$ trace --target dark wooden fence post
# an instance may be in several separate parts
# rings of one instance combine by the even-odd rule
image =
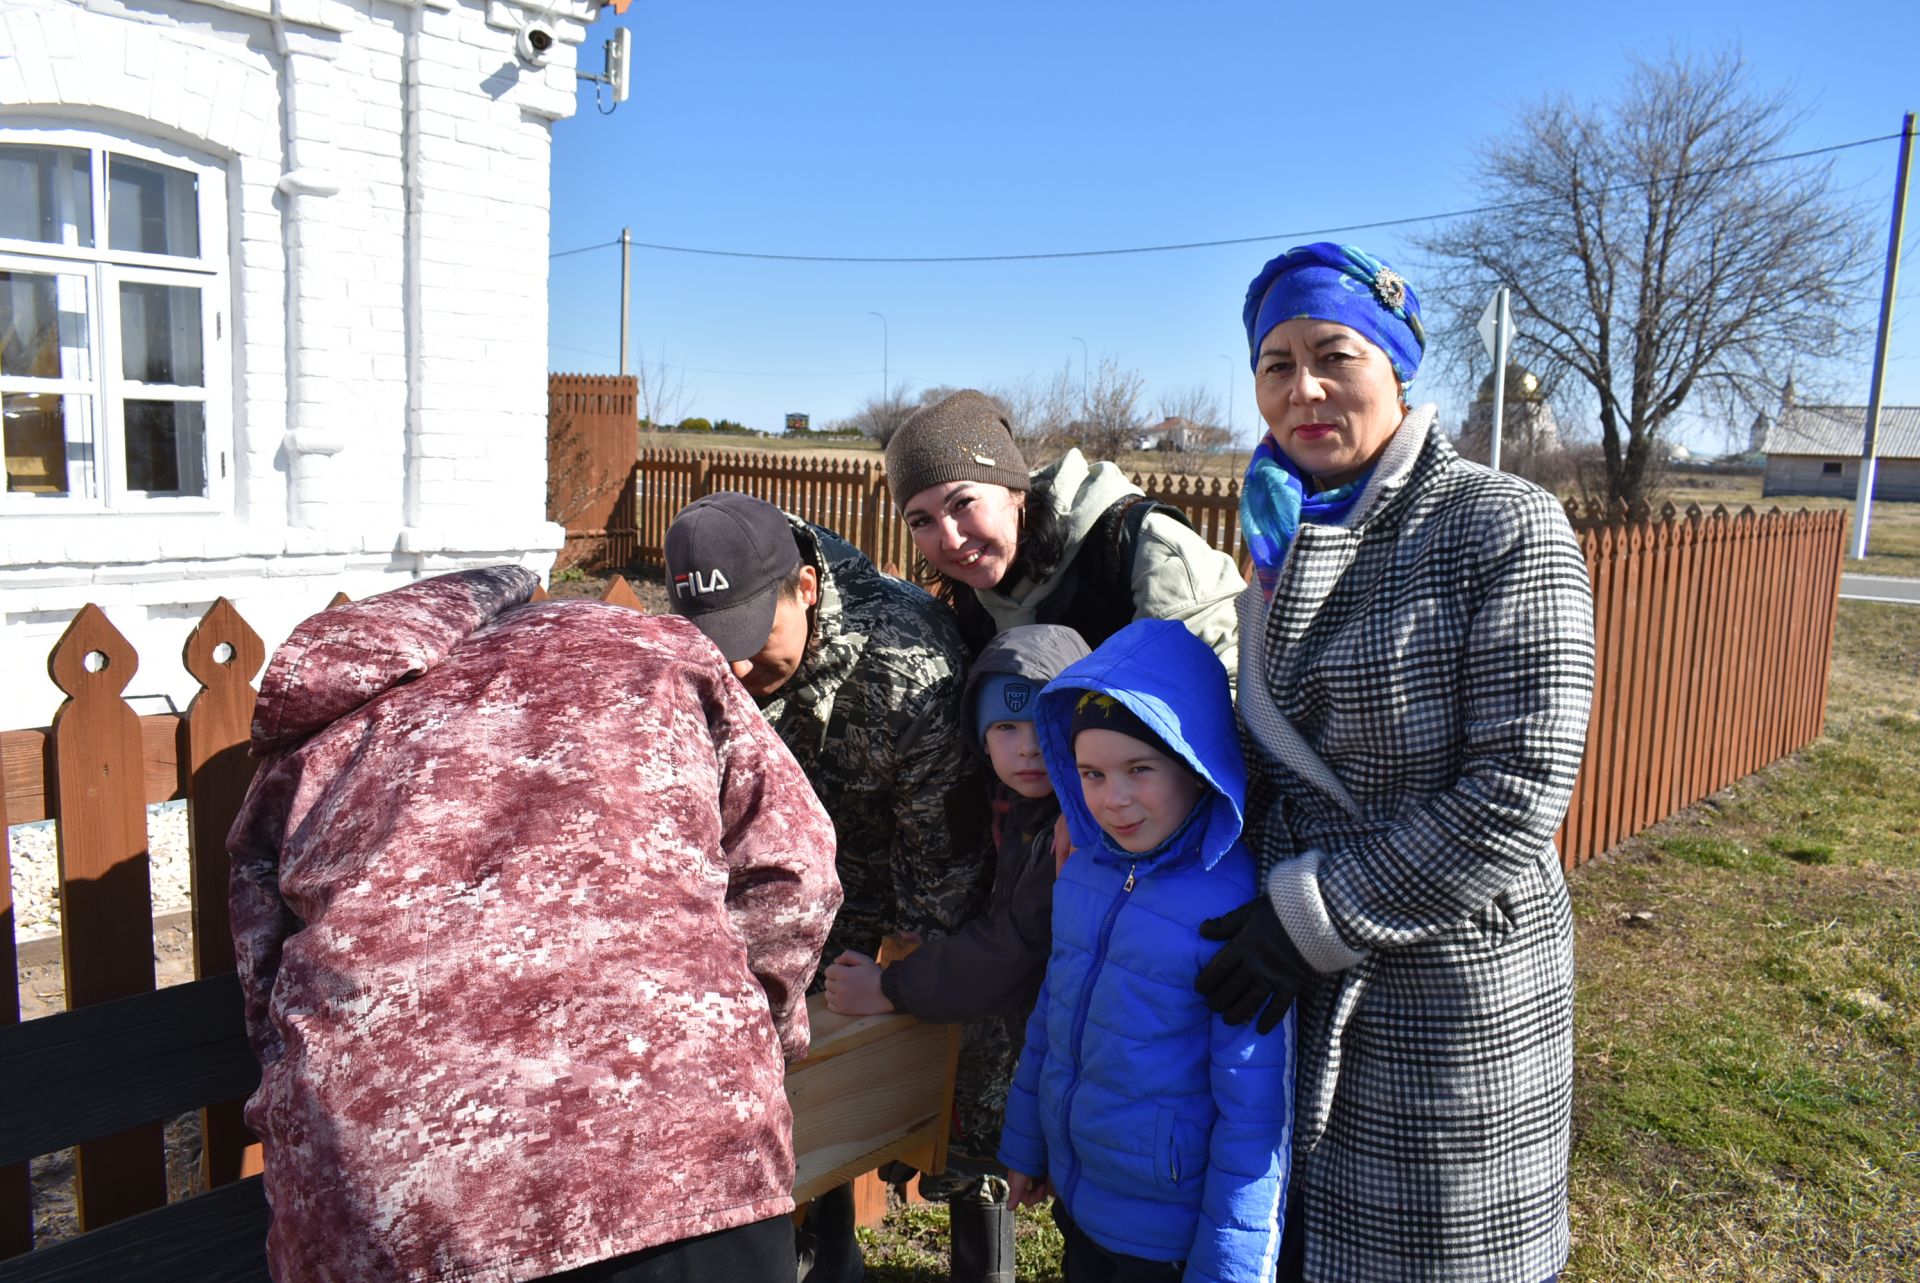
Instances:
[[[69,697],[56,714],[52,726],[58,805],[58,848],[62,909],[62,956],[68,1009],[151,991],[155,984],[142,736],[139,718],[120,695],[137,670],[136,652],[96,606],[83,606],[52,652],[48,667],[54,683]],[[82,1230],[97,1228],[167,1202],[161,1128],[156,1122],[79,1146],[77,1202]]]
[[[5,788],[0,786],[0,963],[4,963],[7,974],[16,978],[0,996],[0,1026],[16,1024],[20,1018],[17,959],[8,830],[8,809]],[[32,1247],[31,1195],[28,1163],[20,1162],[0,1168],[0,1260],[30,1251]]]

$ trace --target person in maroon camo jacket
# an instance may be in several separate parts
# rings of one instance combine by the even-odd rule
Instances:
[[[262,762],[231,836],[233,925],[249,1035],[264,1071],[245,1118],[264,1144],[269,1266],[276,1281],[792,1279],[794,1160],[783,1070],[809,1046],[804,993],[840,899],[831,826],[803,775],[710,642],[688,622],[580,600],[527,605],[535,577],[512,566],[448,575],[324,612],[303,623],[269,664],[255,712],[252,749]]]

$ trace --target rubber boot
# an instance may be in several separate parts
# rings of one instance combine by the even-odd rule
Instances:
[[[802,1231],[796,1236],[798,1248],[797,1278],[800,1283],[860,1283],[864,1276],[863,1254],[855,1234],[855,1203],[852,1185],[847,1184],[814,1198]]]
[[[950,1203],[951,1283],[1014,1283],[1014,1212],[1003,1197],[999,1202],[983,1202],[971,1199],[957,1199]]]

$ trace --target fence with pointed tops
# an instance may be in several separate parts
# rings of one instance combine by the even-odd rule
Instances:
[[[9,825],[56,819],[65,1011],[83,1016],[21,1022],[17,985],[6,985],[0,1004],[0,1260],[34,1246],[27,1160],[79,1141],[75,1197],[83,1230],[93,1230],[168,1202],[161,1120],[199,1108],[204,1139],[198,1184],[214,1190],[237,1181],[247,1136],[238,1107],[259,1076],[237,1021],[233,947],[228,922],[226,837],[255,770],[248,752],[256,676],[267,658],[262,640],[224,597],[210,608],[187,640],[182,662],[202,687],[184,713],[138,716],[121,695],[140,664],[134,649],[96,606],[83,607],[49,655],[49,670],[66,698],[49,727],[0,732],[0,965],[17,974]],[[194,981],[156,992],[146,806],[180,798],[187,805]],[[638,609],[641,604],[623,579],[615,578],[602,599]]]
[[[7,987],[0,1006],[0,1259],[32,1247],[26,1160],[81,1139],[77,1198],[86,1230],[166,1202],[159,1120],[196,1108],[204,1112],[203,1182],[217,1189],[236,1182],[245,1135],[236,1106],[258,1075],[235,1021],[224,840],[253,771],[246,747],[263,644],[224,599],[209,610],[187,643],[183,662],[203,687],[184,713],[138,717],[120,696],[139,659],[97,607],[84,608],[51,653],[50,670],[67,698],[50,727],[0,732],[0,826],[57,818],[67,1012],[97,1011],[92,1022],[37,1041],[31,1030],[66,1018],[20,1022],[16,989]],[[1657,514],[1570,509],[1595,591],[1597,681],[1586,755],[1559,843],[1568,868],[1818,737],[1823,723],[1846,515],[1667,508]],[[724,487],[749,489],[801,515],[854,532],[875,559],[905,565],[909,546],[872,465],[854,459],[793,469],[765,456],[661,454],[641,462],[650,501],[642,506],[643,539],[657,549],[670,515],[695,495]],[[184,797],[189,818],[195,981],[155,993],[145,805]],[[1149,494],[1183,507],[1218,547],[1237,539],[1237,484],[1174,478],[1149,486]],[[8,847],[0,839],[0,960],[16,969]],[[624,580],[616,579],[604,599],[639,606]]]

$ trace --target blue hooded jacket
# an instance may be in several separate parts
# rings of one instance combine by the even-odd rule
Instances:
[[[999,1156],[1011,1169],[1048,1180],[1078,1228],[1106,1249],[1153,1260],[1186,1262],[1185,1279],[1267,1283],[1274,1275],[1291,1150],[1294,1016],[1266,1037],[1213,1015],[1193,984],[1220,944],[1199,936],[1200,923],[1239,907],[1256,893],[1253,858],[1240,840],[1245,773],[1225,671],[1211,650],[1175,621],[1136,620],[1049,684],[1039,697],[1036,729],[1076,847],[1055,884],[1052,952],[1009,1100]],[[1192,821],[1158,850],[1133,857],[1107,842],[1084,800],[1069,735],[1074,704],[1087,689],[1114,696],[1153,730],[1207,785]]]

